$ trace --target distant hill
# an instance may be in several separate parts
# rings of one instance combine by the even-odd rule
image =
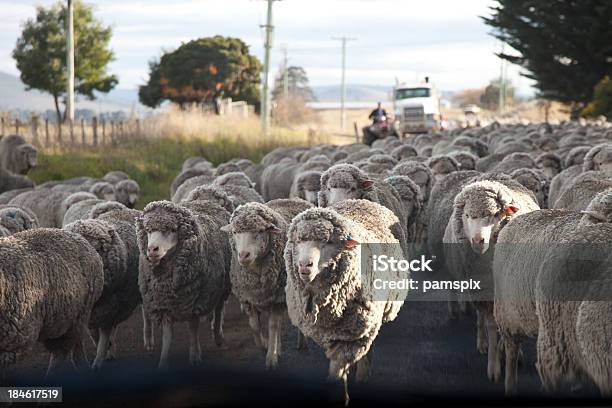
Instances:
[[[367,85],[359,84],[348,84],[347,87],[346,100],[352,102],[388,101],[391,97],[392,86]],[[340,100],[341,94],[341,90],[339,85],[335,85],[331,86],[316,86],[312,87],[314,93],[318,102],[335,102]]]
[[[25,86],[18,77],[4,72],[0,72],[0,111],[39,111],[54,110],[54,103],[51,95],[35,90],[27,91]],[[138,99],[137,90],[121,89],[116,89],[106,95],[102,95],[94,101],[90,101],[83,97],[77,96],[76,109],[83,109],[92,110],[96,112],[114,112],[119,111],[128,112],[133,109],[138,112],[147,110],[147,108],[138,103]]]

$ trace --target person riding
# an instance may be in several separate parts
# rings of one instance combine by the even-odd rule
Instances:
[[[387,113],[383,107],[382,109],[382,103],[378,101],[377,108],[372,111],[369,116],[369,120],[370,119],[375,123],[379,120],[387,117]]]

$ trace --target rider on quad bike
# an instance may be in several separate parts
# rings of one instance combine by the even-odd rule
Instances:
[[[384,108],[382,108],[382,103],[378,101],[378,106],[370,113],[369,118],[373,121],[372,125],[363,128],[364,144],[371,145],[376,140],[385,138],[390,135],[397,136],[397,134]]]

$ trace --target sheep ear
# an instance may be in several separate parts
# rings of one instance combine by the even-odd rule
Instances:
[[[229,225],[226,225],[220,228],[220,230],[226,232],[230,233],[232,232],[231,225],[232,224],[227,224]]]
[[[366,180],[362,182],[361,183],[361,188],[366,191],[371,190],[374,184],[374,181],[372,180]]]
[[[587,215],[599,221],[603,222],[607,222],[607,220],[602,214],[595,211],[589,210],[584,210],[586,211],[581,211],[582,214]]]
[[[354,239],[350,238],[345,241],[345,248],[348,249],[352,249],[359,245],[360,245],[360,243]]]
[[[282,230],[275,225],[271,224],[267,229],[268,232],[270,232],[274,234],[278,234],[282,233]]]
[[[504,213],[509,216],[512,215],[513,215],[519,211],[519,207],[518,207],[514,205],[507,205],[504,209]]]

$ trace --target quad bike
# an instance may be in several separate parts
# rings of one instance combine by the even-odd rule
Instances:
[[[389,136],[399,137],[399,136],[393,125],[393,123],[387,116],[376,117],[373,124],[362,129],[363,133],[363,143],[371,146],[373,142],[378,139],[383,139]]]

